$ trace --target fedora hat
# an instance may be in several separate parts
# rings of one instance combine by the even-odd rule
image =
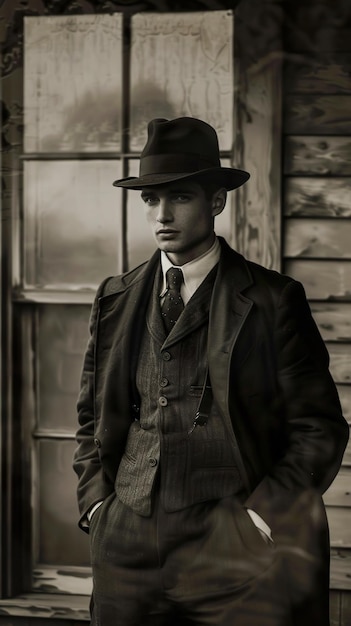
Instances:
[[[226,167],[221,167],[217,134],[214,128],[202,120],[189,117],[182,117],[171,120],[159,118],[151,120],[148,125],[148,139],[140,157],[139,177],[128,177],[114,181],[113,186],[136,190],[146,187],[164,184],[177,180],[205,178],[210,177],[228,190],[234,189],[245,183],[250,176],[248,172],[242,170]]]

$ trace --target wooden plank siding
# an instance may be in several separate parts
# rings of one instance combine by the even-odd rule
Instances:
[[[347,447],[345,451],[343,461],[343,465],[344,467],[348,467],[351,466],[351,441],[349,440]]]
[[[350,95],[350,79],[351,53],[334,53],[327,56],[327,63],[325,58],[312,57],[308,59],[305,55],[295,55],[291,60],[287,60],[285,67],[284,78],[284,90],[286,94],[290,93],[323,94],[345,94]]]
[[[283,113],[283,204],[282,230],[283,271],[303,283],[314,317],[330,354],[330,370],[337,386],[345,417],[351,425],[351,132],[351,35],[348,22],[343,29],[337,18],[343,0],[333,6],[325,0],[313,0],[307,5],[298,0],[291,12],[285,40],[286,54],[284,68]],[[349,441],[340,472],[324,496],[331,536],[331,626],[351,625],[351,443]]]
[[[292,258],[315,258],[351,259],[351,219],[338,220],[307,218],[303,219],[299,218],[294,218],[285,221],[285,229],[284,248],[286,256]]]
[[[294,94],[290,96],[285,108],[284,121],[285,131],[290,134],[331,135],[351,135],[351,118],[349,114],[351,107],[351,95],[341,94],[324,95],[308,94]]]
[[[305,287],[307,295],[310,299],[321,300],[342,301],[351,302],[351,263],[348,261],[330,260],[325,258],[320,260],[300,259],[285,260],[285,270],[287,274],[302,282]]]
[[[334,379],[337,383],[346,384],[351,383],[351,348],[350,344],[344,343],[328,344],[328,349],[330,357],[330,369]]]
[[[293,136],[286,136],[285,144],[284,167],[284,173],[292,175],[317,176],[351,176],[351,137],[345,136],[331,136],[319,137],[311,136],[295,135]],[[331,178],[327,180],[320,178],[318,182],[327,189],[332,185],[343,185],[343,181],[339,179]],[[287,182],[295,182],[293,178],[291,181],[287,180]],[[317,185],[317,179],[313,183]]]
[[[351,216],[351,177],[314,177],[304,178],[300,176],[298,177],[286,177],[285,182],[284,205],[284,216],[313,217],[344,217],[346,218]],[[351,161],[351,137],[349,142],[350,152],[350,163]],[[334,167],[336,170],[336,163]]]

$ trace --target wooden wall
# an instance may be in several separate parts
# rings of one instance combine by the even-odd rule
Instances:
[[[337,384],[345,416],[351,422],[351,125],[351,5],[345,1],[310,0],[310,3],[294,2],[294,8],[287,2],[285,41],[283,128],[283,209],[282,226],[283,270],[304,283],[313,313],[329,351],[331,359],[331,371]],[[331,577],[332,625],[351,624],[351,447],[349,443],[340,473],[325,496],[330,527],[332,548]]]

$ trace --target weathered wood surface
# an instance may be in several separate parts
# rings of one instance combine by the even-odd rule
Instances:
[[[351,27],[348,26],[346,22],[347,18],[347,11],[350,8],[347,0],[338,1],[340,7],[343,3],[345,8],[341,10],[340,19],[334,15],[334,21],[335,27],[326,24],[330,24],[327,17],[325,22],[326,26],[318,29],[315,28],[317,33],[314,51],[318,55],[322,52],[330,52],[349,53],[351,49]],[[333,12],[333,7],[336,8],[337,3],[326,0]]]
[[[351,466],[351,441],[349,440],[348,444],[345,451],[343,459],[343,465],[346,466]]]
[[[351,137],[347,136],[343,137],[327,136],[286,136],[285,141],[284,168],[284,174],[297,175],[320,175],[322,176],[335,175],[351,176]],[[332,187],[336,181],[331,180],[330,183]]]
[[[287,216],[343,217],[351,217],[351,178],[345,177],[346,178],[285,177],[285,186],[284,213]]]
[[[172,118],[190,115],[205,120],[217,129],[221,149],[230,151],[233,141],[233,15],[227,11],[218,11],[214,13],[207,12],[189,13],[140,13],[132,17],[131,76],[131,149],[139,152],[145,144],[146,134],[146,122],[153,118],[160,117]]]
[[[337,384],[337,388],[344,416],[350,425],[351,423],[351,385],[345,385]]]
[[[285,221],[284,238],[284,257],[340,258],[351,259],[351,221],[343,220],[307,219],[296,219],[292,218]],[[351,200],[350,202],[350,211],[351,209]]]
[[[307,52],[309,57],[326,57],[325,53],[346,52],[351,52],[351,43],[350,5],[349,0],[308,0],[295,0],[287,4],[287,13],[285,42],[287,51]]]
[[[351,550],[346,548],[346,549],[331,548],[331,589],[346,589],[351,590]],[[346,622],[341,626],[349,626],[351,622]]]
[[[335,382],[344,384],[351,383],[351,345],[347,343],[338,343],[336,344],[328,344],[327,346],[330,357],[330,370],[335,381]]]
[[[4,599],[0,601],[1,613],[0,621],[5,626],[14,626],[20,624],[24,626],[33,626],[34,622],[31,620],[35,618],[40,618],[40,624],[48,625],[57,623],[57,618],[62,625],[74,623],[80,624],[77,620],[88,621],[90,619],[89,610],[89,596],[74,594],[74,591],[66,591],[66,593],[59,594],[55,593],[36,593],[18,596],[16,598]],[[1,620],[4,616],[8,616],[7,621],[3,622]],[[23,621],[27,617],[29,621]],[[19,617],[22,621],[17,621]],[[73,620],[68,622],[65,620]]]
[[[92,573],[90,567],[70,567],[68,566],[60,567],[48,565],[35,567],[33,574],[33,590],[37,593],[43,592],[47,593],[68,594],[85,596],[90,594],[92,589]]]
[[[312,314],[318,326],[322,336],[325,341],[332,341],[351,342],[351,305],[347,303],[313,302],[310,303]]]
[[[343,593],[338,590],[330,590],[329,596],[330,606],[330,626],[340,626],[341,602],[341,594]]]
[[[331,55],[327,62],[325,57],[320,59],[316,59],[312,57],[295,56],[286,63],[284,71],[284,87],[285,93],[308,93],[329,94],[342,93],[349,94],[351,86],[351,54],[339,54],[335,55]]]
[[[325,493],[323,497],[325,504],[328,506],[351,507],[351,468],[346,467],[342,467],[339,472],[337,476],[330,487]]]
[[[288,52],[296,53],[300,54],[306,52],[310,59],[312,56],[318,60],[323,54],[324,56],[331,54],[340,53],[344,53],[348,54],[350,52],[351,28],[347,28],[347,26],[339,23],[335,28],[331,27],[320,28],[316,29],[316,25],[313,21],[310,25],[310,32],[307,32],[303,24],[300,29],[292,31],[290,36],[286,41],[286,47]],[[330,5],[337,3],[328,1]],[[349,0],[342,0],[346,3]]]
[[[343,507],[339,506],[327,507],[327,514],[330,530],[331,546],[334,547],[351,548],[351,507],[347,506]]]
[[[25,60],[24,85],[25,107],[24,146],[26,152],[58,152],[77,151],[86,152],[105,151],[109,152],[118,150],[120,145],[120,132],[122,85],[122,42],[121,38],[122,16],[119,12],[111,15],[82,15],[29,17],[25,19]]]
[[[250,172],[251,178],[246,185],[234,192],[235,212],[235,230],[236,248],[251,260],[275,269],[280,269],[280,239],[281,217],[280,178],[280,158],[276,143],[279,135],[278,120],[279,93],[277,89],[280,79],[280,65],[274,64],[269,68],[252,67],[252,75],[247,78],[246,91],[244,85],[236,103],[238,107],[238,136],[242,139],[237,143],[235,165]]]
[[[248,183],[234,192],[235,213],[235,248],[249,258],[271,268],[281,269],[281,171],[282,167],[281,150],[282,64],[282,6],[275,2],[263,3],[256,0],[247,0],[239,3],[235,15],[234,39],[235,57],[235,66],[234,70],[235,88],[234,98],[235,114],[234,166],[249,171],[252,176]]]
[[[351,594],[349,593],[344,593],[342,594],[341,605],[341,615],[339,625],[342,626],[350,626],[351,622]],[[351,577],[351,570],[349,570],[348,574],[349,580]]]
[[[284,272],[302,282],[304,286],[309,299],[337,301],[351,301],[351,263],[348,261],[310,260],[286,260]]]
[[[284,111],[284,126],[285,132],[289,134],[332,135],[351,135],[351,118],[350,114],[351,106],[351,95],[342,94],[340,95],[290,95],[286,99]]]

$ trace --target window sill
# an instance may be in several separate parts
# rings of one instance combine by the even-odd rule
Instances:
[[[90,596],[61,594],[47,594],[32,593],[8,599],[0,600],[0,619],[5,616],[33,618],[64,619],[85,621],[90,622],[89,605]]]

